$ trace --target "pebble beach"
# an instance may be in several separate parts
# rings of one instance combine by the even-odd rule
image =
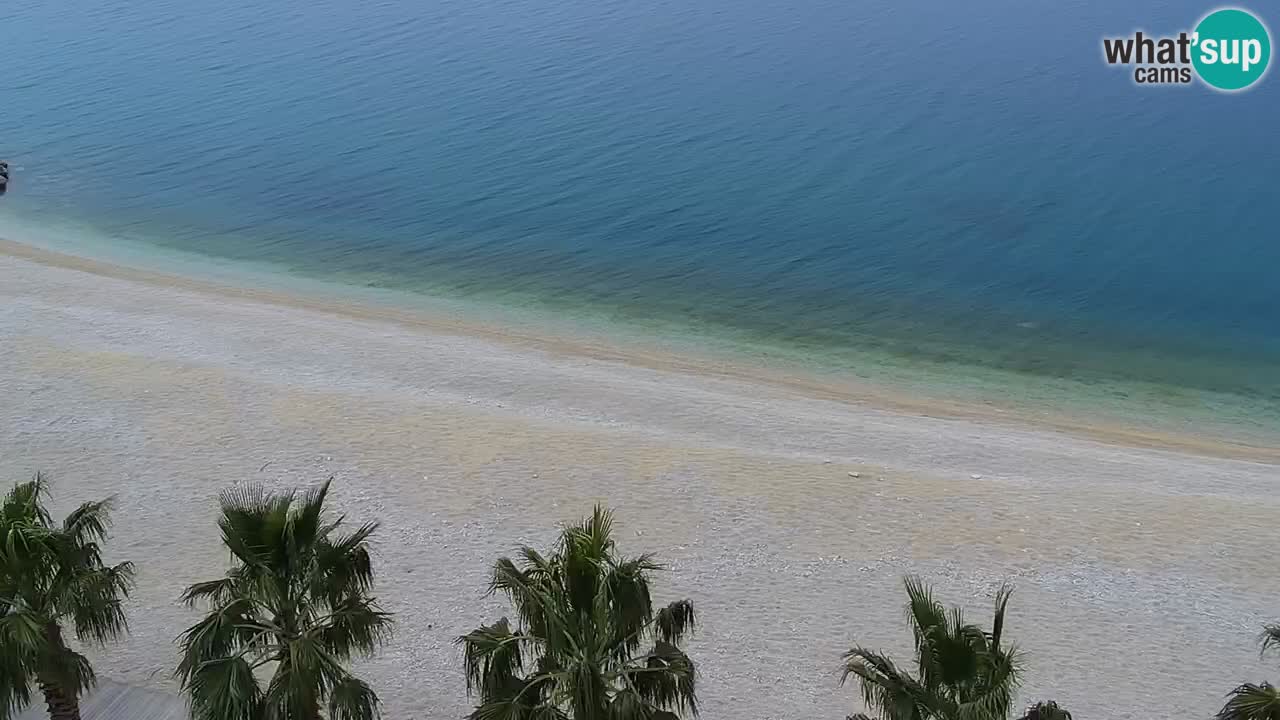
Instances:
[[[39,469],[51,475],[59,512],[82,500],[115,493],[118,505],[109,556],[138,563],[138,588],[129,601],[130,637],[92,656],[101,676],[175,692],[176,636],[197,617],[177,602],[186,584],[218,575],[228,563],[213,523],[218,491],[240,481],[292,488],[334,477],[333,503],[356,522],[376,520],[377,595],[398,620],[394,641],[359,670],[377,688],[389,718],[457,718],[469,711],[455,637],[510,610],[484,592],[491,562],[522,544],[550,545],[560,523],[576,520],[599,501],[616,509],[624,553],[654,551],[669,569],[654,590],[657,601],[691,597],[701,622],[689,651],[700,667],[699,699],[708,720],[840,718],[860,709],[854,688],[838,686],[839,655],[856,642],[909,657],[900,578],[917,573],[985,624],[993,591],[1004,581],[1015,585],[1008,632],[1027,653],[1022,701],[1053,697],[1081,718],[1208,717],[1239,682],[1275,678],[1275,667],[1258,657],[1256,639],[1262,623],[1280,618],[1280,577],[1274,571],[1280,448],[1004,413],[711,360],[534,335],[524,330],[220,285],[82,259],[5,241],[0,250],[0,475],[14,482]]]

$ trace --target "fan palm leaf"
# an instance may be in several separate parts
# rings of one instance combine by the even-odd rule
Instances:
[[[1259,684],[1245,683],[1232,690],[1226,703],[1216,716],[1217,720],[1280,720],[1280,690],[1266,682]]]
[[[238,486],[221,494],[218,527],[233,562],[225,577],[192,584],[181,597],[190,606],[207,606],[208,614],[181,634],[182,658],[176,671],[197,720],[318,720],[325,712],[330,720],[370,720],[380,715],[375,691],[346,668],[351,658],[373,654],[389,637],[393,621],[371,594],[374,574],[367,542],[378,526],[370,523],[342,535],[343,517],[328,520],[325,508],[330,482],[313,489],[272,494],[257,486]]]
[[[656,609],[651,598],[651,574],[662,569],[650,554],[625,559],[616,554],[612,514],[598,505],[582,523],[564,529],[553,553],[548,557],[529,547],[522,548],[515,559],[501,558],[493,566],[488,592],[507,596],[515,613],[515,624],[505,618],[457,638],[463,652],[468,693],[478,698],[471,720],[677,720],[679,714],[697,716],[697,671],[680,645],[696,625],[692,603],[684,599]]]
[[[38,473],[31,481],[14,485],[0,503],[0,657],[0,720],[7,720],[31,702],[31,685],[39,685],[54,720],[79,720],[79,697],[96,684],[96,676],[87,658],[66,645],[65,631],[69,630],[83,643],[101,646],[122,636],[128,629],[123,603],[133,586],[134,567],[129,563],[105,565],[101,553],[110,527],[111,499],[85,503],[71,512],[62,523],[55,523],[43,503],[49,491],[46,479]]]
[[[906,613],[915,651],[915,676],[908,673],[886,656],[864,647],[856,647],[845,654],[841,683],[855,677],[861,690],[863,704],[883,720],[1006,720],[1019,680],[1019,655],[1017,649],[1001,643],[1010,590],[1003,586],[997,594],[991,632],[966,622],[960,608],[947,609],[936,599],[927,584],[910,576],[903,581],[907,596]]]
[[[1227,701],[1215,717],[1218,720],[1280,720],[1280,690],[1269,683],[1264,682],[1260,684],[1247,683],[1241,684],[1229,693]],[[1264,656],[1269,652],[1280,648],[1280,624],[1266,624],[1260,638],[1260,654]]]

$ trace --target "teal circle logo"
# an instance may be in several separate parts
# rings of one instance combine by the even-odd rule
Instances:
[[[1234,91],[1245,89],[1259,80],[1266,71],[1271,53],[1270,35],[1265,25],[1256,17],[1247,11],[1232,8],[1218,10],[1207,15],[1197,26],[1192,40],[1194,47],[1192,61],[1198,75],[1205,83],[1219,90]]]

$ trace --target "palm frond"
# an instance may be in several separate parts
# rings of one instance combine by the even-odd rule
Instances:
[[[534,720],[541,717],[535,709],[516,699],[496,700],[480,704],[467,716],[471,720]]]
[[[861,647],[855,647],[845,654],[840,683],[844,684],[850,676],[858,678],[864,704],[880,713],[885,720],[921,720],[932,703],[928,693],[922,685],[898,668],[887,656]]]
[[[904,586],[908,596],[907,617],[916,636],[927,635],[932,628],[945,626],[948,621],[946,610],[940,602],[935,599],[930,588],[919,578],[909,576],[904,579]]]
[[[304,545],[309,545],[315,542],[321,535],[324,529],[321,523],[325,500],[328,494],[333,478],[331,476],[319,486],[304,493],[299,504],[290,515],[291,534],[296,541]]]
[[[1008,717],[1012,704],[1014,687],[1006,685],[997,685],[988,689],[984,689],[977,694],[965,697],[963,701],[956,703],[953,717],[957,720],[1003,720]]]
[[[625,689],[614,694],[608,705],[604,720],[650,720],[653,710],[639,694],[633,689]]]
[[[699,709],[696,697],[697,673],[693,662],[680,648],[659,638],[645,659],[643,667],[623,670],[622,675],[647,705],[656,710],[676,710],[698,716]]]
[[[1226,703],[1216,716],[1216,720],[1280,720],[1280,691],[1269,683],[1255,684],[1245,683],[1232,690]]]
[[[329,615],[319,621],[310,631],[318,634],[324,649],[341,658],[348,658],[355,653],[369,655],[389,639],[392,628],[392,615],[381,610],[375,599],[356,595],[349,595],[333,607]]]
[[[935,628],[922,646],[920,664],[920,681],[936,693],[945,694],[959,701],[963,701],[963,694],[955,691],[970,681],[978,679],[983,668],[986,650],[986,637],[979,627],[967,625],[957,625],[952,622],[945,628]],[[961,619],[955,616],[952,621]]]
[[[989,650],[983,655],[979,686],[983,693],[1004,695],[1007,703],[1012,701],[1012,696],[1021,684],[1023,668],[1023,654],[1016,645],[1009,645],[998,650]],[[1007,705],[1004,710],[1008,710]]]
[[[106,538],[107,530],[110,525],[110,513],[114,505],[114,497],[110,497],[94,502],[86,502],[70,513],[64,521],[62,530],[77,544],[82,544],[102,541]]]
[[[191,585],[181,597],[188,606],[207,602],[211,611],[179,637],[183,652],[178,672],[195,708],[205,707],[232,713],[250,712],[262,720],[286,720],[323,715],[327,706],[330,720],[367,720],[378,715],[377,695],[365,683],[352,677],[344,665],[354,655],[371,653],[390,637],[393,621],[372,596],[373,568],[366,541],[378,526],[372,522],[343,537],[336,534],[344,518],[330,519],[325,512],[332,478],[307,492],[271,493],[257,485],[235,486],[221,494],[218,524],[234,564],[224,578]],[[264,687],[257,684],[254,669],[272,672]]]
[[[264,707],[268,716],[286,720],[310,717],[316,714],[333,689],[351,677],[340,658],[326,650],[316,638],[306,635],[286,640],[278,657],[279,662],[264,693]]]
[[[977,625],[966,623],[959,608],[946,609],[922,581],[908,576],[903,582],[908,596],[907,611],[916,651],[917,676],[913,677],[880,653],[857,646],[846,654],[841,683],[853,675],[858,678],[865,705],[881,715],[884,720],[923,720],[930,718],[953,720],[1003,720],[1008,716],[1020,678],[1021,656],[1017,648],[1003,641],[1006,610],[1011,591],[1006,585],[997,592],[993,628],[990,634]]]
[[[367,684],[355,677],[348,677],[331,688],[329,702],[329,720],[373,720],[381,716],[378,697]]]
[[[1280,649],[1280,624],[1266,624],[1261,637],[1261,654],[1265,655],[1270,650]]]
[[[215,580],[196,583],[186,588],[179,599],[188,607],[193,607],[203,601],[214,607],[222,606],[231,599],[234,588],[234,580],[228,577]]]
[[[1001,586],[996,595],[994,616],[993,621],[993,628],[991,634],[991,644],[993,649],[999,649],[1001,642],[1007,606],[1013,591],[1012,587],[1006,584]]]
[[[48,483],[45,475],[37,471],[31,481],[16,484],[8,491],[0,508],[0,515],[7,524],[30,519],[46,527],[51,524],[51,517],[42,502],[48,492]]]
[[[648,554],[607,569],[601,588],[606,595],[604,599],[611,617],[610,624],[615,630],[615,638],[609,644],[620,659],[627,657],[639,647],[641,641],[640,632],[653,615],[647,572],[657,567]]]
[[[100,568],[78,574],[69,586],[65,601],[72,616],[77,637],[83,641],[101,644],[114,640],[127,633],[128,627],[122,601],[127,598],[134,583],[134,566],[129,561],[112,567]]]
[[[2,626],[3,621],[7,621],[8,617],[0,619],[0,645],[4,651],[0,653],[0,720],[9,720],[28,706],[31,701],[31,686],[34,679],[34,642],[21,640],[21,646],[15,646],[13,638],[9,634],[9,629]]]
[[[44,477],[38,473],[31,481],[15,485],[6,494],[0,508],[0,657],[0,720],[29,702],[30,682],[38,678],[74,699],[94,685],[97,679],[88,658],[65,646],[64,630],[69,624],[82,641],[102,644],[128,632],[122,602],[132,587],[133,568],[130,562],[108,567],[103,564],[101,544],[105,541],[110,519],[111,499],[82,504],[61,523],[55,524],[43,503],[48,491]]]
[[[15,611],[11,611],[0,617],[0,646],[3,650],[0,654],[12,659],[27,657],[32,657],[40,651],[46,641],[44,620],[25,607]]]
[[[176,673],[185,683],[190,682],[206,663],[222,660],[238,654],[242,655],[255,648],[261,650],[269,644],[263,631],[257,623],[252,604],[248,599],[240,599],[221,606],[182,633],[178,639],[183,652]]]
[[[606,559],[613,547],[612,531],[614,523],[613,512],[598,503],[593,509],[592,515],[587,522],[581,526],[581,530],[577,537],[580,544],[579,548],[590,558],[602,560]]]
[[[468,695],[479,693],[486,702],[506,698],[518,684],[518,674],[522,669],[524,662],[521,645],[530,641],[526,636],[512,631],[506,617],[491,625],[483,626],[457,639],[455,644],[462,645],[464,652],[464,664]]]
[[[259,720],[261,716],[262,693],[250,665],[244,658],[235,656],[210,660],[200,663],[182,685],[188,696],[194,720]]]
[[[676,602],[656,612],[651,597],[651,574],[661,569],[650,554],[628,559],[618,557],[612,535],[613,517],[607,509],[597,505],[583,522],[563,529],[553,552],[548,558],[525,546],[516,559],[501,558],[494,564],[489,593],[506,595],[518,616],[518,632],[505,619],[461,637],[469,694],[480,696],[471,720],[677,720],[677,711],[697,715],[696,673],[692,662],[678,646],[696,624],[693,606],[687,601]],[[649,642],[653,650],[638,655]]]
[[[549,578],[553,572],[552,563],[535,549],[524,545],[519,552],[523,563],[522,573],[527,577],[536,581],[545,580]]]
[[[31,583],[35,578],[45,578],[58,571],[60,563],[68,554],[68,548],[74,547],[54,526],[43,501],[47,495],[47,486],[43,476],[37,473],[32,481],[16,484],[6,495],[0,513],[0,568],[16,582],[26,581],[25,592],[36,592]]]
[[[224,491],[219,496],[221,515],[218,522],[224,543],[236,559],[247,565],[270,565],[270,540],[271,534],[269,527],[275,502],[270,494],[260,484],[234,486]],[[278,518],[277,522],[282,526],[286,518]]]
[[[363,593],[369,591],[373,584],[374,576],[372,562],[367,545],[367,540],[378,528],[378,523],[368,523],[346,536],[333,539],[322,537],[316,540],[316,571],[313,578],[318,585],[313,592],[334,598],[353,593]]]
[[[939,655],[939,649],[935,647],[937,638],[946,636],[948,619],[946,611],[942,604],[933,597],[931,589],[920,579],[913,577],[906,577],[903,582],[908,596],[907,617],[912,630],[915,650],[917,654],[917,670],[923,683],[930,685],[943,675],[942,661]]]
[[[683,641],[687,634],[693,631],[696,626],[696,615],[692,604],[689,600],[683,599],[672,603],[658,612],[655,618],[655,627],[658,637],[664,641],[677,644]]]
[[[613,548],[612,532],[613,520],[611,512],[597,504],[593,510],[592,515],[579,525],[568,527],[563,531],[561,542],[562,551],[557,559],[559,568],[563,576],[563,590],[570,602],[566,611],[583,614],[590,613],[599,595],[605,569],[610,562],[610,553]]]
[[[555,586],[553,578],[531,575],[520,569],[508,558],[500,558],[494,566],[488,592],[492,594],[501,592],[508,597],[519,616],[521,622],[536,635],[546,638],[548,625],[556,621],[558,615],[570,609],[557,604],[552,596],[551,591]]]

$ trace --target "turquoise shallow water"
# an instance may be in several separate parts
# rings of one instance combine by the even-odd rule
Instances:
[[[126,239],[355,284],[475,299],[779,352],[841,370],[866,369],[867,357],[944,377],[967,368],[1009,372],[1057,387],[1105,385],[1123,403],[1125,382],[1168,397],[1175,412],[1209,393],[1269,416],[1280,403],[1280,211],[1277,76],[1245,95],[1218,95],[1201,88],[1139,88],[1100,61],[1100,38],[1141,28],[1173,34],[1210,9],[1189,1],[1037,3],[989,0],[954,7],[920,0],[891,4],[810,0],[798,3],[453,2],[230,1],[213,7],[188,0],[74,1],[0,7],[0,35],[9,67],[0,79],[0,153],[18,168],[12,191],[0,201],[0,221],[76,228],[101,240]]]

